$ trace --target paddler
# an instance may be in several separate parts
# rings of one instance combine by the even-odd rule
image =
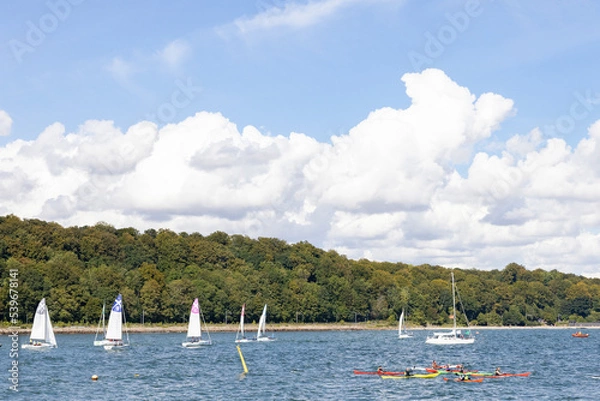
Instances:
[[[379,374],[383,374],[384,371],[383,370],[382,366],[379,366],[377,369],[377,373]]]
[[[502,373],[500,367],[497,367],[494,373],[495,376],[500,376]]]
[[[412,376],[412,369],[409,367],[407,367],[405,371],[405,376],[407,377]]]

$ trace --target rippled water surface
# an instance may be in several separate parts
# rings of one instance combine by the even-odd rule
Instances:
[[[180,347],[184,334],[131,334],[132,347],[121,351],[106,351],[101,347],[92,347],[93,335],[56,335],[59,348],[46,351],[19,350],[19,393],[9,390],[10,364],[8,336],[2,336],[1,360],[4,376],[0,399],[33,400],[359,400],[600,400],[600,370],[600,331],[592,331],[588,339],[571,338],[571,330],[532,329],[528,330],[480,330],[475,345],[457,346],[438,346],[425,344],[426,331],[417,332],[412,339],[398,340],[395,331],[341,331],[277,333],[277,341],[269,343],[252,343],[240,345],[250,373],[244,376],[232,333],[217,333],[212,335],[214,346],[193,350]],[[482,383],[464,383],[444,382],[441,376],[434,379],[384,380],[374,376],[353,375],[353,369],[374,370],[379,364],[390,370],[402,370],[409,366],[426,366],[433,358],[442,363],[464,363],[468,368],[491,371],[497,366],[508,372],[532,371],[531,376],[486,380]],[[99,375],[99,381],[91,381],[91,375]],[[21,342],[29,338],[22,335]]]

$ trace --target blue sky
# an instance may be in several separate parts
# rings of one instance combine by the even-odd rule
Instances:
[[[552,124],[568,111],[576,92],[599,91],[596,60],[600,33],[597,22],[600,5],[590,2],[440,1],[340,1],[336,10],[301,27],[257,28],[243,34],[234,28],[235,21],[248,21],[273,7],[289,7],[297,3],[282,0],[230,1],[223,5],[205,1],[180,1],[167,4],[157,1],[103,2],[88,0],[75,4],[57,1],[8,2],[2,6],[2,36],[0,106],[13,117],[13,137],[33,139],[49,124],[59,120],[72,130],[88,119],[110,119],[123,129],[156,112],[177,87],[174,81],[190,79],[202,91],[172,119],[179,120],[200,110],[219,111],[239,125],[253,124],[275,135],[302,132],[326,142],[332,134],[345,133],[371,111],[384,106],[401,107],[408,104],[400,78],[406,72],[425,67],[439,68],[476,94],[491,91],[513,99],[519,112],[503,125],[509,134]],[[61,5],[66,14],[32,51],[14,52],[15,40],[27,45],[28,21],[40,28],[48,15],[61,16],[49,4]],[[447,27],[454,28],[455,37],[429,62],[411,63],[411,51],[426,56],[427,32],[436,38],[448,32]],[[185,54],[171,69],[154,56],[177,39],[186,44]],[[131,70],[123,83],[108,68],[117,59]],[[592,115],[578,122],[580,132],[592,121]],[[464,24],[457,15],[466,15],[468,6],[474,10]],[[460,22],[452,26],[450,15]]]
[[[561,175],[547,166],[582,164],[577,149],[592,140],[589,129],[600,116],[600,82],[598,71],[600,3],[589,1],[527,1],[273,0],[213,2],[205,1],[145,1],[49,0],[0,3],[0,176],[5,178],[2,212],[80,225],[105,220],[112,224],[204,232],[219,229],[251,235],[275,235],[291,241],[304,240],[357,257],[497,269],[513,261],[530,267],[555,268],[593,275],[600,273],[587,244],[599,239],[599,217],[591,212],[581,214],[580,223],[539,239],[549,218],[533,211],[543,207],[550,215],[567,201],[575,211],[594,209],[589,187],[578,192],[567,184],[562,194],[528,193],[545,186],[529,179],[505,180],[490,193],[510,192],[511,200],[496,196],[491,203],[452,199],[453,186],[473,188],[479,169],[509,177],[558,176],[571,183],[576,166]],[[126,182],[146,193],[140,173],[161,148],[167,155],[163,161],[170,167],[181,154],[162,139],[172,131],[201,153],[188,155],[190,160],[214,158],[209,166],[221,165],[226,154],[231,166],[244,162],[257,167],[206,178],[210,193],[245,198],[222,209],[220,197],[204,202],[199,191],[179,190],[177,199],[190,198],[188,203],[168,198],[153,206],[120,191],[107,203],[81,206],[81,188],[69,186],[67,182],[91,183],[102,192]],[[409,232],[435,238],[433,226],[422,227],[413,211],[439,213],[440,197],[459,209],[469,204],[481,212],[479,229],[497,234],[508,228],[522,234],[503,258],[487,259],[494,246],[473,240],[465,243],[408,242]],[[406,165],[384,164],[375,169],[378,152],[363,151],[367,143],[381,141],[382,149],[396,141],[394,128],[373,122],[383,115],[410,128],[413,134],[440,146],[422,143],[408,157],[426,149],[440,157],[418,159],[423,168],[436,167],[428,177],[406,174],[406,182],[391,179],[365,191],[381,174]],[[81,165],[88,140],[111,154],[127,145],[116,169],[101,162]],[[585,250],[572,268],[534,250],[553,248],[552,241]],[[480,121],[474,130],[442,137],[443,123],[467,124]],[[455,103],[436,104],[439,97],[465,102],[463,120],[445,114]],[[402,198],[388,189],[402,183],[429,196]],[[327,166],[328,184],[316,183],[309,171]],[[566,160],[551,162],[530,167],[558,148]],[[279,161],[293,172],[287,177],[265,172]],[[188,131],[195,124],[212,127],[203,141]],[[26,205],[9,190],[31,191],[36,202]],[[33,160],[46,160],[47,170],[26,170],[18,164],[36,165]],[[457,238],[472,224],[458,224],[446,230]],[[379,219],[391,224],[386,233],[369,226]],[[586,181],[593,187],[600,174],[592,168]],[[51,190],[38,183],[44,177],[56,181]],[[417,113],[401,113],[422,107],[431,114],[426,118]],[[489,93],[485,107],[477,108],[474,101]],[[45,150],[54,145],[64,153],[52,155]],[[207,168],[207,163],[192,165],[194,173]],[[174,168],[170,174],[194,175]],[[51,165],[66,155],[61,168]],[[387,108],[397,111],[392,117],[381,111]],[[363,131],[372,124],[382,132]],[[463,87],[474,99],[461,97]],[[234,187],[245,191],[233,194],[226,191]],[[110,175],[114,183],[98,182]],[[441,123],[438,128],[428,126],[428,121]],[[156,124],[139,128],[144,120]],[[401,147],[413,139],[404,136]],[[249,170],[256,175],[239,178]],[[505,241],[515,233],[502,233]],[[244,183],[256,185],[254,193]],[[371,154],[371,163],[361,164]]]

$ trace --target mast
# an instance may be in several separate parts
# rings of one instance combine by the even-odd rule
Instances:
[[[245,335],[244,328],[244,320],[245,304],[243,304],[240,319],[240,325],[241,335],[243,339]]]
[[[453,305],[453,329],[455,336],[456,334],[456,311],[455,292],[455,285],[453,272],[451,272],[452,284]]]

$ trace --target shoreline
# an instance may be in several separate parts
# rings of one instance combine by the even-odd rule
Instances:
[[[269,332],[330,331],[349,331],[382,330],[395,331],[398,327],[390,325],[366,322],[368,323],[314,323],[310,324],[276,323],[268,325]],[[127,330],[130,334],[143,333],[186,333],[188,324],[158,325],[136,323],[127,325]],[[468,328],[473,331],[498,330],[510,330],[515,329],[519,330],[540,329],[556,330],[575,329],[600,329],[600,323],[594,326],[569,325],[553,326],[475,326]],[[76,326],[54,327],[54,333],[59,334],[95,334],[98,326],[90,326],[78,325]],[[239,324],[220,324],[208,325],[208,331],[212,333],[234,333],[238,331]],[[13,335],[15,331],[19,334],[27,334],[31,332],[31,327],[13,327],[0,327],[0,335]],[[411,331],[418,331],[451,330],[453,327],[435,326],[428,327],[407,327]],[[245,329],[249,332],[257,330],[258,324],[247,324]],[[458,328],[465,331],[465,328]]]

